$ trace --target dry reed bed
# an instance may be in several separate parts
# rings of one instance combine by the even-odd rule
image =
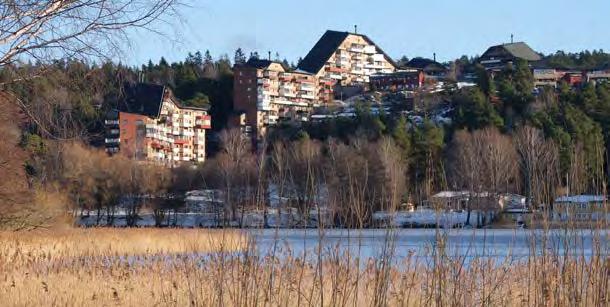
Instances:
[[[373,260],[358,259],[338,252],[307,262],[295,257],[254,257],[246,250],[240,256],[233,253],[215,253],[203,259],[169,254],[168,251],[176,252],[176,247],[193,247],[193,242],[175,245],[176,238],[191,240],[207,233],[167,230],[144,230],[169,239],[169,243],[160,237],[158,247],[136,247],[133,251],[153,251],[168,255],[164,260],[151,260],[145,264],[133,265],[119,261],[98,261],[84,265],[51,261],[41,253],[27,258],[4,259],[0,279],[0,294],[4,305],[25,306],[105,306],[112,305],[137,306],[400,306],[609,306],[610,259],[602,254],[589,257],[565,257],[553,254],[532,257],[519,263],[495,261],[481,258],[466,264],[460,258],[446,257],[442,251],[437,251],[423,264],[416,258],[408,258],[395,263],[390,257]],[[96,230],[88,235],[99,234],[93,242],[104,239],[115,240],[123,235],[110,234],[115,230]],[[78,256],[76,252],[55,247],[54,259]],[[234,236],[214,231],[209,237],[219,236],[234,240]],[[128,243],[126,248],[113,247],[113,253],[132,250]],[[135,229],[131,239],[141,236]],[[94,247],[82,249],[89,255]],[[2,245],[2,255],[7,255],[6,246]],[[41,242],[29,237],[24,241]],[[98,248],[97,253],[107,254]]]
[[[246,238],[237,231],[210,231],[190,229],[142,229],[86,228],[48,231],[13,232],[0,232],[0,265],[9,262],[13,264],[43,261],[63,260],[67,258],[94,257],[139,256],[166,254],[203,253],[221,251],[231,252],[243,249],[247,243]]]

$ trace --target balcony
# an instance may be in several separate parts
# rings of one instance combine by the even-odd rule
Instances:
[[[288,90],[283,89],[281,90],[280,91],[280,96],[289,97],[296,97],[296,95],[292,89]]]
[[[331,72],[332,73],[342,73],[344,70],[343,69],[339,67],[329,66],[328,68],[327,66],[327,71]]]
[[[194,136],[194,132],[192,131],[187,130],[183,130],[181,135],[186,136],[192,136],[190,137]]]
[[[120,138],[105,138],[105,143],[108,144],[115,144],[120,143]]]
[[[315,96],[312,94],[306,93],[308,94],[300,94],[299,97],[305,99],[315,99]]]
[[[313,84],[309,83],[301,83],[300,85],[300,89],[305,90],[312,91],[316,88],[315,87]]]
[[[362,53],[364,52],[364,48],[361,46],[357,46],[353,45],[353,46],[349,48],[350,53],[351,52],[358,53]]]
[[[105,125],[119,125],[119,120],[105,120]]]
[[[326,75],[326,77],[331,79],[342,80],[342,75],[340,74],[334,73],[330,73]]]
[[[376,49],[375,46],[365,46],[364,49],[364,53],[369,54],[374,54],[376,53]]]
[[[195,128],[200,129],[211,129],[211,116],[207,115],[199,117],[198,116],[195,122]]]
[[[190,142],[188,139],[180,138],[178,138],[174,140],[174,143],[178,145],[182,145],[187,144]]]

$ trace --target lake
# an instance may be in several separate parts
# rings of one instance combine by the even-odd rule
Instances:
[[[425,261],[430,260],[431,253],[441,240],[436,238],[445,238],[446,252],[449,257],[469,259],[480,257],[516,261],[528,258],[535,251],[539,255],[545,250],[561,255],[567,252],[571,255],[589,257],[595,253],[595,247],[599,246],[602,255],[610,255],[608,239],[610,235],[610,230],[603,230],[595,234],[590,230],[550,230],[545,237],[542,230],[516,229],[446,229],[401,229],[329,230],[319,231],[315,229],[292,230],[286,229],[261,229],[257,230],[244,230],[256,244],[259,255],[264,256],[275,254],[281,257],[290,256],[306,257],[312,259],[317,257],[317,251],[321,250],[324,257],[338,253],[347,253],[364,259],[381,257],[385,251],[393,251],[393,260],[398,261],[408,256]]]

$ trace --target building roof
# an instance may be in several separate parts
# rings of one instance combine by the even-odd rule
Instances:
[[[606,201],[606,197],[602,195],[572,195],[570,196],[564,196],[560,197],[555,200],[555,203],[581,203],[598,202],[602,202]]]
[[[424,58],[420,57],[417,57],[412,59],[404,65],[407,66],[405,67],[421,70],[427,70],[444,71],[448,69],[443,65],[442,64],[431,59]]]
[[[267,60],[255,58],[250,58],[246,63],[246,65],[260,69],[265,69],[269,67],[270,65],[274,63],[274,61]],[[282,63],[277,62],[280,64]]]
[[[382,53],[390,63],[396,67],[396,63],[380,48],[369,38],[365,35],[329,30],[327,30],[301,62],[299,64],[297,69],[305,71],[316,75],[324,66],[331,56],[350,34],[362,37],[368,43],[375,46],[378,52]]]
[[[144,115],[153,118],[159,117],[165,93],[169,89],[164,86],[160,85],[145,83],[129,84],[129,83],[124,86],[124,98],[120,101],[117,110],[123,112]],[[174,103],[180,108],[185,109],[207,111],[209,108],[186,106],[172,96],[171,96]]]
[[[161,106],[165,90],[165,86],[142,83],[136,84],[126,84],[124,87],[124,98],[119,102],[118,111],[144,115],[154,118],[159,116]]]
[[[490,53],[493,53],[498,50],[503,50],[509,53],[511,56],[529,61],[538,61],[542,59],[540,55],[533,50],[530,46],[523,42],[518,42],[514,43],[509,43],[490,47],[481,57],[483,58]]]

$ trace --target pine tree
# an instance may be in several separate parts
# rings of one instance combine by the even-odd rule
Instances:
[[[234,62],[236,65],[239,64],[245,64],[246,62],[246,56],[241,48],[238,48],[235,52],[234,58]]]

